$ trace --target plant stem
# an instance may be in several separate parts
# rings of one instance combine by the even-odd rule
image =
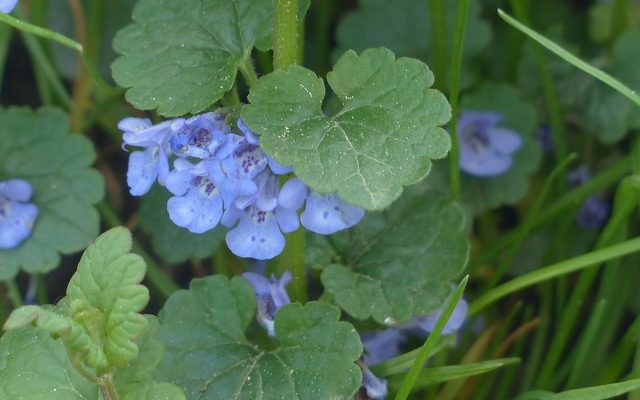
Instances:
[[[13,278],[5,281],[5,285],[8,291],[9,298],[10,298],[15,309],[24,305],[20,291],[15,279]]]
[[[433,37],[431,53],[427,55],[433,63],[433,70],[435,77],[435,85],[438,89],[443,87],[442,82],[445,78],[445,74],[447,58],[447,40],[446,17],[444,0],[428,0],[428,4],[431,17],[432,39]]]
[[[239,65],[239,69],[247,85],[247,86],[251,87],[255,84],[258,79],[251,57],[247,56]]]
[[[300,51],[298,49],[299,40],[298,37],[297,5],[297,0],[274,0],[274,61],[274,69],[285,69],[294,64],[298,64]]]
[[[276,259],[276,270],[280,276],[288,269],[293,275],[293,279],[291,283],[288,287],[288,291],[292,301],[299,301],[303,303],[307,301],[307,293],[306,270],[304,255],[305,245],[305,229],[298,229],[298,230],[286,236],[286,245],[283,251]]]
[[[449,156],[450,168],[450,186],[451,196],[454,201],[460,200],[460,181],[459,158],[460,154],[459,143],[457,132],[457,119],[460,78],[465,34],[470,4],[470,0],[458,0],[457,4],[453,51],[452,55],[451,82],[449,98],[452,111],[452,119],[450,125],[452,148]]]

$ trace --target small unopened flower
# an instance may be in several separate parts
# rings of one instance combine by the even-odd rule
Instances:
[[[464,111],[458,120],[457,131],[460,144],[460,168],[465,172],[471,175],[483,177],[497,176],[507,171],[512,165],[512,155],[522,146],[522,140],[518,134],[512,130],[498,126],[503,116],[493,112],[482,112]]]
[[[461,297],[441,332],[442,335],[446,335],[456,331],[462,326],[465,320],[468,308],[468,303]],[[436,323],[444,310],[444,306],[434,312],[423,317],[417,318],[416,321],[419,327],[428,332],[432,332],[435,327]]]
[[[9,13],[13,11],[16,6],[18,2],[18,0],[0,0],[0,12],[5,13]]]
[[[291,272],[287,271],[278,279],[273,275],[268,279],[258,273],[247,272],[243,274],[244,278],[249,281],[253,288],[256,297],[257,305],[257,320],[267,331],[268,335],[274,337],[275,335],[275,329],[274,320],[279,309],[283,306],[290,303],[289,297],[286,291],[285,286],[291,281],[292,277]]]
[[[14,179],[6,181],[0,182],[0,249],[8,249],[15,248],[27,238],[31,233],[38,211],[37,207],[29,201],[32,195],[32,186],[26,181],[19,179]]]

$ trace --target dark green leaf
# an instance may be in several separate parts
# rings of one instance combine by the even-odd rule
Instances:
[[[268,153],[282,163],[293,166],[297,175],[315,190],[322,193],[337,192],[346,201],[369,210],[378,210],[386,207],[401,194],[403,186],[417,182],[429,172],[431,159],[442,158],[450,148],[449,136],[440,126],[450,119],[450,108],[442,93],[429,88],[433,82],[433,76],[426,65],[414,59],[404,58],[397,59],[389,50],[379,48],[365,51],[359,55],[352,51],[345,53],[327,76],[328,82],[342,103],[342,110],[333,117],[326,117],[321,109],[325,93],[324,83],[311,71],[299,66],[292,66],[287,71],[279,70],[260,79],[251,91],[249,98],[251,104],[243,108],[242,115],[248,125],[261,135],[261,144]]]
[[[0,279],[10,279],[22,268],[29,272],[46,272],[56,267],[62,254],[74,253],[86,247],[99,234],[99,214],[93,206],[104,196],[104,184],[101,175],[90,167],[96,156],[90,141],[83,136],[70,133],[66,115],[57,109],[44,108],[35,112],[25,108],[0,109],[0,160],[0,180],[22,178],[33,185],[33,200],[39,211],[31,236],[14,250],[0,250]]]
[[[87,381],[74,370],[69,360],[62,343],[51,338],[49,334],[32,327],[25,327],[20,329],[6,332],[0,340],[0,399],[57,400],[80,400],[97,399],[99,395],[97,387]]]
[[[354,363],[362,351],[358,335],[350,324],[339,321],[340,313],[338,309],[325,303],[317,302],[287,305],[280,309],[275,321],[277,344],[267,351],[247,339],[245,332],[253,320],[256,306],[253,291],[244,279],[237,277],[230,281],[220,275],[207,278],[193,281],[189,290],[176,293],[168,301],[160,315],[161,327],[158,336],[165,346],[166,352],[157,374],[157,378],[172,382],[183,388],[190,399],[303,399],[307,400],[348,399],[358,388],[361,380],[359,369]]]
[[[429,191],[420,194],[419,188],[414,188],[385,213],[370,213],[355,227],[348,232],[335,238],[346,260],[345,265],[331,264],[322,273],[322,281],[327,291],[334,296],[336,303],[356,319],[372,318],[380,323],[391,324],[402,322],[414,316],[426,314],[438,308],[451,290],[450,285],[462,272],[468,257],[468,246],[464,229],[464,214],[461,208],[450,202],[442,195]]]

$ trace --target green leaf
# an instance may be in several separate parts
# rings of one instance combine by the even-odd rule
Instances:
[[[363,351],[358,335],[350,324],[339,321],[340,313],[337,308],[323,302],[310,302],[303,306],[297,303],[280,308],[275,321],[277,340],[266,350],[251,342],[245,334],[254,317],[256,308],[254,294],[248,282],[238,277],[230,280],[220,275],[192,281],[189,290],[177,292],[167,302],[160,315],[161,327],[157,338],[165,344],[166,353],[156,375],[160,379],[174,383],[183,388],[190,399],[303,399],[307,400],[348,399],[360,386],[361,378],[359,368],[353,363]]]
[[[124,228],[114,228],[99,236],[94,244],[88,247],[82,256],[76,272],[69,283],[65,300],[68,315],[83,325],[95,338],[93,345],[101,346],[110,366],[123,367],[136,357],[139,348],[132,340],[142,333],[147,323],[144,317],[137,313],[145,307],[149,299],[148,289],[139,284],[144,277],[146,266],[141,256],[129,253],[132,243],[131,234]]]
[[[534,132],[537,126],[537,118],[535,109],[522,100],[514,88],[503,84],[485,83],[474,92],[463,98],[461,107],[462,111],[497,112],[504,116],[499,126],[513,130],[522,137],[522,147],[513,155],[513,165],[504,173],[494,177],[475,177],[461,171],[461,201],[472,213],[477,215],[488,209],[495,208],[504,204],[514,204],[525,196],[529,189],[528,176],[538,169],[542,154],[540,146],[534,136]],[[441,162],[437,164],[429,178],[429,182],[442,190],[448,190],[448,163]]]
[[[345,15],[338,24],[336,34],[338,44],[335,54],[341,54],[349,49],[357,51],[380,46],[388,47],[399,56],[414,57],[425,61],[430,65],[436,61],[431,59],[433,48],[432,16],[427,0],[359,0],[359,8]],[[491,36],[490,24],[481,19],[481,7],[479,2],[471,2],[464,46],[463,59],[469,62],[463,62],[462,84],[464,88],[473,82],[474,69],[470,59],[480,54],[489,43]],[[455,16],[457,1],[445,1],[447,38],[452,38],[454,34]],[[450,62],[452,50],[452,41],[447,40],[447,56]],[[449,84],[450,78],[437,76],[438,82],[446,82],[445,86]]]
[[[99,395],[97,387],[87,381],[76,372],[69,361],[62,343],[58,341],[32,327],[26,327],[10,331],[5,333],[0,340],[0,399],[57,400],[78,400],[97,399]]]
[[[599,82],[593,81],[591,89],[584,97],[583,112],[586,127],[603,143],[614,143],[624,138],[630,129],[640,128],[640,109],[621,94]],[[620,36],[614,44],[611,60],[610,73],[633,89],[640,89],[640,78],[637,73],[640,63],[640,31],[630,31]]]
[[[119,369],[115,375],[114,380],[115,385],[119,394],[123,400],[187,400],[181,389],[174,385],[167,383],[158,383],[153,380],[153,372],[162,359],[164,352],[164,348],[162,344],[154,338],[159,326],[158,320],[155,316],[147,315],[147,327],[141,336],[137,341],[140,350],[138,356],[125,368]]]
[[[112,64],[113,76],[117,84],[129,88],[125,97],[137,108],[145,110],[157,108],[159,113],[166,116],[175,116],[203,111],[222,97],[234,84],[238,68],[245,62],[250,62],[251,49],[256,45],[265,51],[270,45],[273,20],[272,0],[185,0],[176,2],[172,0],[139,0],[133,14],[133,23],[118,32],[114,40],[114,48],[121,56]],[[308,6],[308,1],[301,1],[301,10]]]
[[[57,267],[61,254],[70,254],[85,248],[99,234],[99,214],[93,206],[104,196],[104,184],[101,175],[89,166],[95,161],[95,153],[92,144],[86,137],[69,133],[68,118],[62,111],[52,108],[44,108],[34,112],[26,108],[0,109],[0,180],[17,178],[27,180],[33,187],[33,202],[38,208],[39,213],[30,237],[16,248],[8,250],[0,250],[0,280],[12,279],[20,268],[32,273],[44,273]]]
[[[350,50],[341,57],[327,77],[329,84],[342,103],[342,110],[332,117],[326,117],[321,109],[325,93],[324,83],[311,71],[299,66],[292,66],[287,71],[278,70],[260,79],[249,95],[250,104],[243,109],[242,116],[249,127],[261,135],[261,146],[272,156],[281,163],[293,166],[296,173],[306,184],[321,193],[337,192],[346,201],[369,210],[384,209],[401,194],[403,186],[417,182],[429,172],[431,159],[442,158],[450,148],[449,136],[440,126],[450,119],[450,108],[442,93],[429,88],[433,82],[433,76],[426,65],[415,59],[403,58],[395,59],[394,53],[382,48],[365,51],[359,55]]]
[[[165,261],[169,263],[180,263],[192,259],[201,259],[209,257],[216,251],[224,239],[225,229],[221,226],[202,234],[195,234],[177,226],[169,219],[167,211],[167,201],[171,195],[166,189],[157,186],[141,199],[140,214],[140,226],[151,238],[151,243],[155,252]]]
[[[345,234],[336,236],[334,240],[338,245],[345,260],[344,265],[334,264],[327,266],[321,276],[326,291],[333,295],[336,303],[354,318],[361,319],[372,318],[380,323],[393,324],[405,321],[416,315],[424,315],[440,307],[451,290],[450,285],[462,272],[468,258],[468,246],[464,229],[465,219],[462,209],[448,200],[443,195],[430,191],[422,192],[416,187],[406,194],[394,206],[384,213],[370,213],[355,227]]]

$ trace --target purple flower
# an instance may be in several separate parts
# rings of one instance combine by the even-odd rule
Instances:
[[[248,128],[241,118],[237,122],[238,128],[242,131],[244,135],[246,140],[251,144],[255,145],[259,145],[259,136]],[[287,174],[293,171],[293,168],[290,166],[283,165],[272,159],[271,157],[267,156],[269,166],[274,174],[279,175]]]
[[[600,229],[606,222],[610,213],[610,203],[601,196],[596,194],[586,199],[576,216],[578,224],[584,229]]]
[[[170,146],[176,155],[181,156],[188,156],[203,159],[207,159],[216,156],[221,159],[227,157],[230,146],[222,146],[225,144],[229,130],[224,123],[224,119],[221,115],[214,113],[205,113],[186,120],[181,118],[175,120],[171,125],[171,129],[173,133],[170,139]],[[216,154],[220,150],[222,154]]]
[[[185,228],[194,233],[202,233],[215,227],[220,220],[223,212],[223,199],[217,185],[208,177],[205,161],[195,165],[183,159],[178,159],[174,162],[175,170],[168,175],[166,186],[175,196],[168,200],[167,207],[170,219],[177,225]]]
[[[0,182],[0,249],[8,249],[15,248],[27,238],[31,233],[36,218],[38,214],[38,209],[34,204],[28,203],[32,195],[32,186],[26,181],[19,179],[14,179],[6,181]]]
[[[257,319],[260,324],[267,329],[268,335],[274,337],[275,331],[274,320],[279,309],[283,306],[291,302],[286,291],[285,286],[291,281],[292,277],[291,272],[287,271],[277,280],[273,274],[269,280],[260,274],[249,272],[244,273],[243,277],[251,283],[256,297],[257,305]]]
[[[521,147],[522,141],[517,132],[497,126],[502,119],[501,114],[490,112],[482,112],[464,111],[458,120],[457,131],[460,143],[460,168],[465,172],[471,175],[483,177],[497,176],[508,170],[512,164],[512,155]]]
[[[168,140],[171,133],[171,121],[166,121],[154,126],[149,119],[133,118],[125,118],[119,122],[118,128],[123,131],[123,147],[127,145],[143,147],[145,151],[135,151],[130,154],[127,175],[127,183],[130,189],[130,193],[135,196],[140,196],[147,193],[156,179],[163,185],[169,172],[169,163],[167,155]]]
[[[366,333],[362,335],[362,343],[366,351],[363,357],[364,363],[369,366],[388,360],[400,354],[400,347],[406,338],[405,334],[399,328],[389,328],[382,331],[370,333]]]
[[[548,124],[545,124],[540,126],[534,135],[538,141],[543,151],[547,153],[553,150],[554,145],[551,128]]]
[[[569,172],[567,179],[569,186],[573,188],[580,186],[585,183],[590,179],[591,179],[591,175],[587,166],[586,165],[582,165]]]
[[[362,390],[364,390],[368,399],[373,400],[383,400],[387,394],[387,380],[385,379],[379,378],[375,375],[366,367],[362,369],[363,375]]]
[[[5,13],[9,13],[13,11],[13,10],[16,6],[18,2],[18,0],[0,0],[0,12]]]
[[[462,326],[465,320],[468,308],[468,304],[462,297],[456,305],[453,312],[441,332],[442,335],[446,335],[456,331]],[[434,312],[425,316],[415,319],[419,327],[428,332],[432,332],[438,319],[441,315],[443,311],[443,306]]]

